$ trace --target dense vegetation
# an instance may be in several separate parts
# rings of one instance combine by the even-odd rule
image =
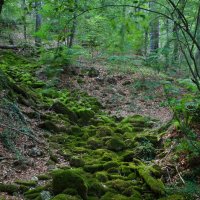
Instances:
[[[183,200],[200,198],[200,142],[199,138],[200,102],[200,4],[198,0],[155,0],[151,1],[143,0],[130,1],[126,0],[94,0],[90,1],[80,0],[0,0],[0,199],[71,200],[155,200]]]

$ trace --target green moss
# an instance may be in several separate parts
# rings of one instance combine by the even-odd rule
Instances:
[[[54,103],[51,107],[51,109],[55,111],[57,113],[67,115],[71,121],[76,122],[78,119],[78,117],[76,113],[71,110],[65,105],[62,103],[58,101]]]
[[[132,172],[129,166],[121,165],[119,169],[121,175],[123,176],[127,176]]]
[[[36,193],[28,194],[25,195],[26,199],[34,199],[38,197],[40,197],[40,192]]]
[[[158,200],[184,200],[185,198],[181,195],[173,194],[175,195],[171,195],[167,197],[161,198]]]
[[[89,147],[90,148],[94,150],[98,148],[101,148],[102,146],[102,142],[98,139],[94,137],[90,137],[87,142],[87,143]]]
[[[139,175],[143,178],[146,183],[154,193],[160,194],[164,194],[165,192],[165,187],[163,183],[160,179],[157,179],[155,178],[151,175],[154,170],[153,169],[149,167],[144,165],[140,165],[138,168]]]
[[[125,196],[120,194],[116,194],[111,192],[107,192],[101,199],[102,200],[129,200],[131,199]]]
[[[120,124],[117,126],[116,132],[118,132],[122,134],[126,133],[126,132],[134,134],[133,133],[133,128],[131,124],[129,123],[122,124],[124,123]]]
[[[129,174],[127,178],[131,180],[137,179],[136,178],[137,176],[135,172],[134,174],[133,172]]]
[[[80,198],[73,196],[64,194],[60,194],[56,196],[51,200],[80,200]]]
[[[109,153],[105,152],[102,157],[101,160],[104,161],[112,161],[113,158],[111,153]]]
[[[117,194],[111,192],[107,192],[104,196],[102,196],[101,200],[117,200],[113,198],[115,197],[114,196]],[[119,199],[118,198],[118,200],[119,200]]]
[[[37,185],[37,182],[35,181],[28,181],[18,180],[14,182],[19,185],[29,186],[33,186],[33,187]]]
[[[99,181],[92,180],[90,184],[89,185],[88,192],[89,190],[89,195],[101,197],[103,195],[108,191],[108,188],[102,183],[97,182]]]
[[[106,162],[103,166],[104,170],[107,170],[114,167],[119,167],[119,163],[115,161],[108,161],[110,162]]]
[[[35,188],[27,191],[23,194],[26,195],[24,196],[37,193],[37,194],[41,192],[42,192],[42,191],[47,189],[47,186],[39,186]]]
[[[110,168],[106,171],[110,174],[119,174],[120,172],[118,168],[116,167],[111,167],[113,168]]]
[[[7,192],[8,194],[12,194],[19,191],[19,186],[11,184],[6,184],[0,183],[0,192]]]
[[[114,132],[109,126],[100,126],[97,128],[96,135],[96,136],[100,137],[111,136],[115,133]]]
[[[74,188],[68,188],[66,189],[61,193],[70,195],[74,196],[78,195],[78,193],[76,189]]]
[[[84,180],[80,174],[75,170],[70,169],[68,170],[58,170],[54,171],[52,175],[53,175],[53,183],[52,181],[53,192],[56,194],[62,193],[66,188],[72,188],[76,189],[79,195],[85,200],[87,199],[87,193],[88,189],[86,184]]]
[[[116,138],[114,137],[112,138],[106,142],[106,145],[109,150],[116,151],[116,152],[121,151],[125,149],[125,145],[123,141],[119,138]]]
[[[141,192],[138,192],[135,188],[135,186],[131,186],[127,188],[123,191],[123,195],[129,196],[130,198],[130,195],[133,199],[133,195],[136,199],[142,199],[142,197],[140,193]]]
[[[135,157],[134,151],[129,151],[131,150],[127,151],[122,155],[122,161],[127,162],[132,162],[134,157]]]
[[[54,154],[51,152],[50,155],[50,160],[51,160],[56,163],[58,163],[58,156]]]
[[[108,181],[107,184],[108,186],[114,189],[118,192],[122,193],[128,188],[131,186],[133,186],[133,182],[131,181],[127,181],[119,179],[115,179],[117,180]]]
[[[78,112],[76,112],[78,116],[81,121],[81,122],[86,123],[92,118],[95,116],[94,110],[93,112],[91,109],[87,109],[83,108],[78,110],[76,111]]]
[[[107,172],[101,171],[103,172],[97,172],[95,175],[97,179],[101,182],[107,182],[108,180],[108,176]]]
[[[70,162],[70,166],[75,167],[83,167],[85,163],[83,159],[77,156],[73,156],[72,158],[71,156]]]
[[[42,174],[37,176],[39,180],[49,180],[50,178],[51,177],[47,174]]]
[[[98,171],[102,171],[103,169],[103,165],[101,164],[95,164],[91,165],[86,165],[82,168],[87,172],[94,173]]]

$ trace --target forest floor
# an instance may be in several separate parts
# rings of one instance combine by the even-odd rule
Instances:
[[[126,192],[124,188],[115,188],[115,181],[124,180],[124,184],[130,185],[128,177],[132,172],[139,171],[133,176],[141,176],[133,179],[144,189],[144,194],[136,192],[137,199],[147,199],[157,199],[163,195],[163,187],[158,178],[160,176],[153,165],[158,164],[162,167],[171,163],[170,153],[176,143],[168,144],[165,150],[161,141],[162,133],[157,130],[173,119],[173,114],[167,104],[167,95],[164,89],[167,84],[176,84],[173,79],[152,72],[144,74],[137,70],[116,70],[120,66],[116,66],[111,70],[109,64],[104,61],[89,62],[85,60],[78,65],[65,67],[59,78],[58,85],[51,87],[42,87],[48,83],[48,78],[41,67],[35,69],[32,63],[27,63],[23,60],[17,66],[2,62],[2,67],[8,75],[12,77],[19,88],[26,86],[25,93],[23,89],[16,88],[17,103],[4,101],[5,91],[1,90],[0,119],[0,136],[3,142],[0,142],[0,183],[15,183],[15,180],[36,181],[38,186],[45,186],[49,181],[37,178],[41,175],[47,174],[54,169],[74,167],[84,169],[84,173],[89,181],[97,181],[96,174],[104,172],[108,186],[118,190],[122,190],[117,198],[115,191],[112,195],[99,185],[95,189],[90,182],[89,190],[94,199],[111,200],[110,194],[115,200],[130,199],[134,198],[124,196],[135,195],[135,190]],[[21,193],[15,196],[0,192],[0,198],[11,200],[21,200],[25,197]],[[148,175],[153,183],[158,184],[158,190],[144,179],[141,171],[143,167],[147,167]],[[175,181],[180,178],[178,173],[174,171],[173,167],[169,167],[168,173],[173,173],[170,181]],[[176,131],[173,126],[167,133],[164,140],[177,135]],[[181,95],[173,97],[178,98],[188,92],[181,87]],[[117,140],[117,146],[109,146],[112,140]],[[15,138],[15,142],[7,143],[11,138]],[[160,158],[156,156],[161,154],[165,155]],[[133,158],[141,160],[132,162]],[[33,136],[26,135],[30,132]],[[15,61],[15,56],[11,57]],[[12,150],[14,144],[16,148]],[[36,84],[38,88],[34,88]],[[56,104],[59,100],[60,104]]]
[[[141,71],[148,69],[140,67],[122,65],[123,63],[111,66],[108,62],[100,60],[93,61],[83,60],[76,67],[68,68],[61,75],[61,82],[60,84],[61,88],[76,89],[86,92],[90,95],[96,97],[101,103],[108,114],[119,117],[132,116],[130,115],[139,114],[159,120],[162,125],[170,121],[173,117],[173,113],[168,103],[169,94],[166,93],[165,86],[170,85],[176,85],[175,80],[166,76],[163,78],[162,74],[151,70],[144,72]],[[187,90],[179,85],[179,94],[172,97],[179,98],[185,94]],[[138,70],[139,67],[143,68]]]

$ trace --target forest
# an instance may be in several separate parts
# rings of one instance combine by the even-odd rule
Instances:
[[[200,10],[200,0],[0,0],[0,200],[196,200],[200,199]]]

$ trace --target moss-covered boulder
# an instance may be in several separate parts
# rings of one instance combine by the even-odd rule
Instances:
[[[143,178],[146,183],[154,193],[162,195],[165,194],[165,187],[163,183],[160,179],[157,179],[151,175],[154,174],[158,173],[157,170],[151,167],[147,166],[143,164],[141,164],[138,168],[138,172],[141,177]]]
[[[99,126],[98,128],[97,126],[96,136],[100,137],[111,136],[115,133],[114,132],[111,127],[107,126]]]
[[[85,163],[83,159],[77,156],[72,156],[70,160],[70,166],[75,167],[83,167]]]
[[[84,199],[82,200],[87,200],[87,198],[88,188],[86,183],[83,178],[78,171],[71,169],[67,170],[58,170],[54,171],[52,175],[53,177],[52,186],[54,194],[58,194],[63,192],[65,189],[70,188],[76,189],[78,194]]]
[[[87,124],[90,120],[91,119],[95,116],[94,110],[93,112],[91,109],[84,108],[80,108],[82,109],[78,109],[76,112],[79,118],[79,121],[82,123]]]
[[[48,120],[47,120],[43,122],[38,125],[40,129],[41,128],[44,129],[53,133],[67,132],[65,131],[69,130],[63,125],[60,125],[55,122]]]
[[[100,171],[102,172],[97,172],[95,175],[96,179],[97,179],[101,182],[107,182],[108,180],[108,173],[104,171]]]
[[[104,184],[100,182],[99,182],[96,180],[91,180],[90,184],[89,185],[88,191],[89,195],[94,196],[100,197],[104,195],[108,190],[108,187]]]
[[[94,150],[102,147],[102,143],[101,140],[95,137],[90,137],[87,142],[87,143],[89,147],[90,148]]]
[[[120,164],[118,162],[114,161],[108,161],[110,162],[106,162],[103,166],[105,171],[106,170],[107,170],[111,168],[115,168],[116,166],[116,168],[119,167]]]
[[[0,183],[0,192],[5,192],[9,194],[12,194],[19,191],[20,187],[16,185],[12,184],[6,184]]]
[[[77,117],[76,113],[71,110],[65,105],[62,103],[58,101],[54,103],[51,107],[51,109],[57,113],[67,115],[71,121],[77,121],[78,117]]]
[[[125,144],[122,139],[115,137],[114,137],[110,139],[106,142],[106,145],[107,149],[118,152],[124,150],[125,148]]]
[[[37,181],[28,181],[20,180],[16,180],[15,183],[19,185],[30,186],[31,187],[35,187],[37,185]]]
[[[102,171],[103,169],[103,165],[101,164],[87,164],[89,165],[85,165],[83,168],[86,172],[93,173],[97,172],[98,171]]]

